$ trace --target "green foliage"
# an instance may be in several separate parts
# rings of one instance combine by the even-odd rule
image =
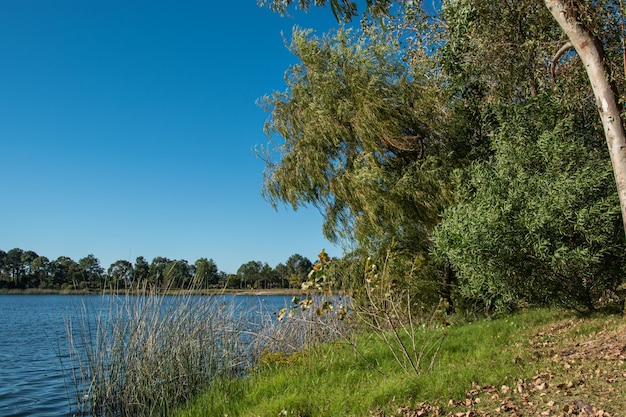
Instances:
[[[607,290],[613,290],[620,284],[624,263],[624,235],[621,225],[620,210],[610,165],[600,141],[589,131],[581,130],[573,117],[559,120],[556,113],[551,129],[548,106],[541,106],[543,114],[539,116],[532,101],[523,108],[518,107],[508,115],[493,141],[494,158],[491,162],[475,164],[459,178],[458,202],[444,213],[442,225],[435,231],[436,253],[452,263],[459,280],[459,297],[486,309],[505,310],[528,303],[547,305],[559,304],[577,308],[590,309]]]
[[[273,282],[277,281],[277,276],[275,272],[267,263],[263,263],[259,261],[250,261],[241,265],[236,274],[240,284],[240,288],[253,288],[258,289],[271,287]]]
[[[195,271],[193,280],[194,282],[194,287],[207,288],[211,286],[215,286],[219,283],[220,275],[216,264],[213,259],[199,258],[194,264],[194,269]]]
[[[312,36],[311,32],[295,29],[290,49],[302,62],[290,69],[286,78],[288,90],[264,97],[262,104],[271,114],[265,128],[273,139],[261,155],[266,159],[264,194],[274,205],[288,202],[294,209],[310,204],[319,208],[325,215],[324,233],[331,240],[348,239],[376,247],[394,237],[408,247],[423,245],[445,195],[439,192],[442,185],[433,158],[438,152],[441,140],[437,127],[441,116],[436,100],[436,92],[423,75],[417,76],[402,61],[393,46],[379,38],[358,37],[348,30],[341,29],[320,39]]]
[[[262,0],[258,0],[259,5],[269,7],[270,9],[283,15],[287,13],[288,8],[294,4],[299,8],[306,11],[310,9],[312,2],[314,6],[324,6],[328,3],[335,18],[339,21],[349,21],[358,15],[358,11],[357,2],[349,0]],[[391,0],[365,0],[366,10],[376,16],[382,15],[386,14],[393,3]]]

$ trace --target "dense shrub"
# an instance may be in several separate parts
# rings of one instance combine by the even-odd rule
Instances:
[[[619,285],[624,267],[624,239],[618,198],[609,160],[602,139],[570,118],[553,123],[554,128],[546,129],[544,121],[533,120],[532,115],[517,113],[511,123],[502,126],[493,139],[494,156],[491,161],[473,165],[459,180],[457,203],[445,212],[442,222],[435,232],[436,254],[451,262],[458,278],[458,297],[488,310],[508,309],[527,303],[542,305],[562,305],[590,310],[603,294]]]

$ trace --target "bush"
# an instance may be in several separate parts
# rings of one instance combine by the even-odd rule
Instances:
[[[496,134],[493,141],[494,156],[491,162],[475,164],[459,179],[458,202],[444,213],[442,222],[434,234],[437,255],[451,262],[459,280],[458,296],[466,302],[488,310],[507,310],[526,303],[541,305],[562,305],[579,309],[591,309],[604,293],[615,289],[620,284],[624,263],[624,237],[617,194],[610,163],[601,140],[570,118],[558,122],[554,128],[546,129],[528,113],[515,115],[515,124],[504,125]]]

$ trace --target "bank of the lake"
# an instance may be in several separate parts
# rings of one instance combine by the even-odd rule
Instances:
[[[385,417],[452,416],[626,416],[626,323],[621,315],[598,315],[582,317],[570,312],[557,310],[535,310],[498,319],[458,324],[424,333],[422,341],[428,344],[447,334],[444,342],[434,359],[432,371],[428,371],[433,356],[426,355],[420,376],[404,373],[384,343],[369,334],[357,340],[362,356],[356,355],[351,345],[344,342],[321,346],[290,356],[269,354],[252,377],[220,384],[180,412],[176,417],[241,416],[277,417],[282,416]]]

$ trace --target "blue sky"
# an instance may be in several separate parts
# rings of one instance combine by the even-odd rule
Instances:
[[[286,50],[280,31],[289,37],[294,24],[324,32],[336,23],[328,7],[285,19],[257,6],[256,0],[213,2],[202,0],[62,0],[0,0],[0,249],[5,251],[17,247],[54,259],[64,255],[76,260],[93,253],[105,268],[117,260],[143,256],[150,262],[155,255],[192,262],[201,257],[213,258],[221,270],[234,273],[241,264],[254,259],[275,265],[297,252],[313,260],[321,248],[340,257],[341,250],[324,239],[321,232],[322,216],[314,209],[293,211],[287,207],[276,212],[261,196],[263,162],[254,156],[254,146],[267,143],[262,127],[267,115],[255,103],[258,98],[275,90],[284,90],[283,73],[297,59]]]

